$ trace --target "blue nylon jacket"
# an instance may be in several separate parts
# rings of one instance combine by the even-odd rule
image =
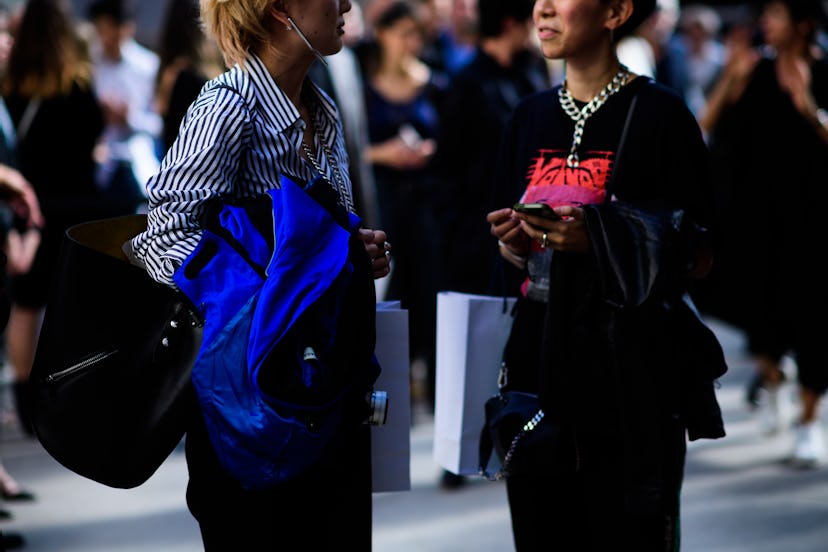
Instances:
[[[252,219],[246,207],[222,204],[216,230],[205,229],[200,243],[174,275],[175,282],[204,316],[205,324],[201,349],[193,369],[193,381],[211,441],[224,468],[247,488],[266,488],[297,474],[320,458],[325,446],[342,422],[344,388],[334,396],[305,403],[290,396],[277,398],[262,389],[259,373],[266,369],[295,374],[303,390],[312,393],[330,379],[323,354],[334,341],[337,318],[354,269],[349,259],[349,239],[361,221],[351,213],[347,230],[326,209],[298,185],[283,176],[281,188],[269,191],[261,200],[272,202],[272,236]],[[369,376],[361,381],[373,383],[380,369],[374,357],[374,365],[363,367]],[[274,351],[281,346],[289,351],[273,362]],[[304,355],[309,344],[318,357]]]

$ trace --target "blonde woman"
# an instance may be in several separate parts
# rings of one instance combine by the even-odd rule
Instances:
[[[187,112],[178,135],[163,160],[160,171],[147,182],[149,204],[148,229],[131,242],[134,255],[157,281],[179,288],[190,280],[186,270],[207,233],[202,223],[211,203],[233,200],[293,189],[283,179],[303,184],[314,181],[336,198],[337,209],[354,212],[343,133],[336,106],[306,76],[315,59],[338,52],[343,47],[344,15],[351,7],[350,0],[201,0],[200,11],[205,28],[216,41],[230,70],[207,83]],[[306,550],[335,550],[345,543],[357,550],[371,549],[371,503],[369,429],[354,404],[321,460],[296,476],[268,488],[251,489],[226,467],[224,453],[215,447],[216,427],[207,414],[213,409],[208,389],[199,392],[200,406],[185,437],[189,469],[188,504],[201,529],[205,550],[277,550],[299,541]],[[355,280],[361,278],[363,265],[371,295],[346,295],[343,302],[374,313],[373,279],[387,276],[390,255],[385,232],[362,228],[352,232],[349,243],[358,242],[358,251],[351,249]],[[352,358],[349,346],[369,341],[369,356],[373,352],[374,321],[355,318],[334,336]],[[317,237],[318,228],[301,226],[287,229],[293,236],[307,235],[312,245],[327,245],[328,236]],[[205,315],[205,341],[212,317],[219,316],[223,305],[208,305]],[[204,375],[197,362],[193,377]],[[238,412],[239,419],[249,414]]]

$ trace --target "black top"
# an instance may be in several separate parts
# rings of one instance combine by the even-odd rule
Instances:
[[[92,153],[103,127],[103,113],[91,88],[83,88],[75,83],[69,93],[48,98],[42,100],[28,130],[23,137],[18,136],[17,149],[18,168],[34,187],[46,219],[58,212],[65,212],[67,207],[75,198],[94,196],[97,192],[94,180],[95,166]],[[29,98],[16,96],[5,98],[15,126],[19,125],[29,103]]]
[[[91,89],[74,84],[69,93],[43,99],[27,131],[22,136],[18,133],[17,150],[18,169],[34,188],[45,219],[41,242],[29,273],[14,276],[10,290],[17,304],[32,307],[39,307],[45,304],[49,288],[55,273],[58,254],[65,230],[76,223],[113,215],[102,201],[94,182],[95,168],[93,150],[103,127],[103,113]],[[6,100],[14,124],[18,127],[29,103],[29,98],[10,96]]]
[[[643,303],[619,307],[602,284],[609,270],[598,253],[608,244],[619,257],[633,257],[656,246],[677,251],[681,242],[641,224],[631,233],[619,224],[602,226],[625,208],[639,212],[681,213],[703,224],[709,222],[712,198],[708,153],[696,120],[675,92],[642,76],[622,88],[587,120],[579,152],[580,165],[573,169],[566,165],[575,125],[559,104],[557,88],[528,97],[517,109],[504,136],[498,171],[497,207],[508,207],[523,196],[548,199],[558,203],[584,202],[585,222],[592,246],[589,252],[554,252],[549,262],[546,302],[519,295],[512,330],[504,352],[509,388],[537,392],[549,423],[559,423],[572,429],[574,440],[561,443],[561,453],[576,456],[584,481],[578,501],[602,501],[608,508],[649,515],[676,515],[686,437],[696,415],[706,421],[697,437],[724,435],[711,380],[722,373],[722,358],[687,353],[703,344],[715,354],[718,342],[681,299],[685,286],[680,264],[664,266],[656,254],[645,256],[655,274],[667,269],[678,284],[663,292],[653,290]],[[619,140],[635,93],[639,96],[623,150],[618,152]],[[613,203],[603,202],[609,176],[617,169],[609,195]],[[548,499],[566,504],[574,498],[565,492]],[[710,359],[718,361],[716,373],[705,372]],[[627,271],[632,262],[624,258],[617,268]]]
[[[494,199],[494,208],[508,207],[523,197],[542,198],[559,193],[599,203],[616,162],[620,169],[614,180],[612,195],[626,201],[682,207],[696,220],[707,226],[712,208],[712,192],[708,153],[696,121],[686,106],[674,92],[643,77],[639,77],[610,98],[586,123],[579,152],[580,167],[568,169],[566,162],[572,143],[574,123],[560,106],[557,87],[528,97],[520,104],[510,122],[501,145]],[[508,294],[520,296],[512,338],[506,352],[511,382],[519,388],[536,392],[540,371],[551,368],[540,364],[540,344],[543,339],[546,304],[523,298],[527,286],[523,287]],[[620,160],[616,154],[627,113],[635,93],[640,95]],[[585,270],[592,270],[588,256],[584,255]],[[571,290],[574,295],[588,292],[585,288]],[[533,244],[535,253],[539,253],[537,244]]]

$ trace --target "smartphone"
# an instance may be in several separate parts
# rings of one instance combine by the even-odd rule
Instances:
[[[529,215],[538,216],[552,220],[561,220],[561,217],[548,205],[544,203],[515,203],[512,208],[515,211]]]
[[[423,140],[421,136],[413,126],[409,124],[403,124],[398,131],[399,136],[406,145],[407,146],[412,149],[417,149]]]

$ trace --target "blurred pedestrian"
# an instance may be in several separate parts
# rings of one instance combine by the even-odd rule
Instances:
[[[550,88],[550,76],[544,59],[531,41],[533,0],[523,0],[505,3],[494,0],[480,0],[478,5],[479,39],[474,57],[455,77],[441,105],[439,131],[434,163],[440,177],[440,204],[446,206],[440,232],[445,247],[458,253],[443,259],[441,271],[444,275],[441,284],[442,289],[481,294],[502,292],[496,267],[500,258],[496,245],[491,243],[489,228],[485,221],[491,202],[499,139],[516,105],[524,97]]]
[[[503,266],[496,244],[492,243],[485,217],[491,206],[491,192],[494,188],[494,170],[498,152],[498,141],[514,108],[523,97],[550,87],[550,76],[544,59],[531,42],[533,0],[522,0],[505,3],[498,0],[480,0],[477,7],[478,21],[478,42],[475,53],[470,62],[456,73],[441,105],[440,126],[434,163],[441,181],[439,188],[441,210],[440,235],[445,249],[457,252],[445,258],[441,264],[441,289],[478,294],[501,294],[513,288],[501,280],[507,270],[515,279],[521,274],[510,265]],[[463,483],[465,479],[445,470],[440,481],[443,488],[453,488]]]
[[[96,151],[97,167],[97,185],[104,190],[123,213],[135,212],[145,204],[143,188],[146,177],[157,168],[163,122],[153,104],[156,77],[159,70],[159,58],[155,52],[139,43],[134,37],[135,27],[130,0],[94,0],[87,6],[87,16],[95,28],[89,46],[94,72],[94,90],[103,108],[106,124],[101,142]]]
[[[210,55],[214,49],[212,41],[208,41],[200,24],[198,0],[169,0],[164,19],[158,47],[159,65],[155,83],[155,110],[162,118],[161,146],[162,152],[166,152],[177,136],[179,127],[187,110],[207,81],[223,71],[223,65],[218,64],[222,61]]]
[[[429,68],[419,57],[423,43],[419,10],[408,0],[395,0],[376,18],[372,48],[367,51],[364,76],[370,146],[362,153],[373,167],[381,224],[395,244],[394,262],[385,300],[398,300],[409,313],[410,351],[412,362],[412,390],[416,402],[433,408],[436,329],[436,295],[438,288],[438,243],[439,227],[436,203],[439,192],[439,181],[432,162],[439,125],[439,105],[449,83]]]
[[[28,435],[33,435],[28,415],[28,381],[33,361],[42,314],[52,285],[64,232],[71,225],[105,215],[94,179],[93,150],[103,128],[103,116],[91,85],[91,65],[81,51],[79,38],[75,32],[68,6],[61,0],[30,0],[25,7],[2,83],[3,94],[15,129],[17,169],[34,186],[45,220],[37,253],[29,270],[12,276],[9,286],[13,306],[6,331],[6,350],[14,371],[14,391],[22,425]]]
[[[630,72],[617,58],[615,44],[652,12],[655,0],[536,0],[533,17],[545,57],[565,59],[567,77],[562,85],[524,99],[516,108],[501,141],[495,198],[498,208],[487,216],[503,257],[525,272],[526,278],[517,295],[514,323],[504,352],[501,379],[505,389],[539,394],[538,426],[527,422],[524,432],[553,424],[558,428],[519,442],[513,458],[532,454],[532,468],[508,475],[506,485],[517,552],[557,549],[587,551],[619,550],[674,551],[679,549],[679,506],[687,439],[723,437],[725,431],[711,381],[726,370],[720,345],[684,299],[688,279],[705,275],[711,263],[702,228],[708,223],[712,200],[707,152],[696,120],[673,90]],[[519,213],[511,208],[516,201],[547,203],[561,219]],[[668,222],[681,215],[686,225],[674,234]]]
[[[674,32],[680,15],[679,0],[657,0],[655,11],[631,34],[620,41],[617,45],[619,60],[637,74],[650,77],[674,90],[684,99],[687,78],[686,49]]]
[[[206,211],[217,202],[257,197],[282,186],[282,176],[303,185],[314,182],[307,195],[331,199],[331,212],[354,211],[341,121],[332,100],[306,77],[314,59],[334,54],[342,48],[343,16],[351,7],[350,0],[200,0],[202,21],[220,48],[230,69],[209,82],[189,109],[177,137],[164,158],[161,168],[147,183],[149,201],[148,228],[132,241],[132,253],[155,280],[174,287],[193,278],[191,260],[210,249],[202,249]],[[362,416],[365,397],[355,397],[355,390],[340,391],[346,396],[342,424],[333,436],[323,459],[293,478],[264,489],[247,489],[220,461],[220,448],[214,448],[204,406],[193,415],[186,437],[186,454],[189,472],[187,504],[200,526],[205,551],[274,550],[297,545],[307,550],[336,550],[345,544],[358,550],[371,550],[371,492],[370,429]],[[349,373],[364,370],[373,353],[374,299],[372,279],[389,274],[389,253],[385,232],[362,228],[348,233],[351,283],[342,295],[342,308],[360,314],[350,319],[337,319],[334,339],[337,349],[336,367]],[[280,227],[292,235],[274,237],[276,247],[291,238],[324,244],[331,243],[334,228],[293,227],[290,221],[279,220]],[[305,248],[300,252],[286,251],[268,269],[289,269],[304,283],[309,264],[316,268],[320,260],[299,264],[291,261],[316,253]],[[260,370],[271,394],[274,380],[291,370],[274,361]],[[226,305],[220,300],[205,311],[205,335],[213,320]],[[334,400],[316,396],[320,382],[301,380],[314,399]],[[309,363],[300,370],[312,380],[311,358],[299,353]],[[222,277],[210,264],[208,277]],[[313,433],[316,420],[311,415],[308,432]],[[241,360],[238,371],[248,368]],[[230,298],[236,289],[221,297]]]
[[[4,148],[0,148],[0,217],[0,265],[0,334],[5,330],[11,306],[7,286],[8,275],[18,273],[28,267],[34,257],[39,240],[39,232],[34,230],[37,239],[32,243],[26,237],[28,229],[44,225],[34,189],[18,171],[5,163],[11,162]],[[21,486],[0,462],[0,502],[10,503],[32,501],[36,499],[35,495]],[[23,536],[14,532],[0,530],[0,550],[15,550],[22,547],[25,543]],[[0,522],[14,518],[9,510],[0,507]],[[6,143],[5,134],[0,131],[0,142]],[[0,109],[5,110],[5,106],[0,100]]]
[[[721,41],[721,19],[716,10],[709,6],[698,4],[682,7],[678,25],[680,30],[679,38],[684,45],[687,53],[686,68],[685,99],[694,115],[700,116],[706,103],[706,99],[718,78],[724,65],[725,49]]]
[[[379,227],[379,209],[373,168],[363,155],[363,151],[369,146],[367,111],[365,100],[363,69],[360,62],[358,49],[365,39],[366,28],[362,10],[358,3],[352,3],[352,9],[345,14],[345,31],[343,48],[334,55],[326,56],[324,62],[317,60],[312,66],[309,73],[312,80],[331,96],[338,108],[342,119],[344,135],[349,158],[349,172],[354,194],[355,207],[369,227]]]
[[[4,100],[0,95],[0,199],[0,282],[0,334],[5,331],[11,308],[11,301],[7,284],[9,275],[26,272],[30,267],[40,243],[40,230],[45,222],[33,187],[13,166],[16,162],[14,152],[16,145],[14,126]],[[21,486],[0,462],[0,497],[7,502],[36,500],[36,496]],[[10,14],[4,5],[0,5],[0,75],[5,73],[13,42],[9,26]],[[0,550],[17,550],[25,545],[25,538],[19,533],[0,530]],[[4,508],[0,510],[0,520],[10,520],[13,514]]]
[[[821,208],[828,199],[828,192],[822,183],[828,170],[828,63],[816,45],[817,31],[826,19],[820,2],[808,0],[769,0],[763,3],[759,25],[764,46],[760,49],[730,42],[729,59],[709,98],[700,122],[707,130],[717,176],[719,259],[708,285],[702,286],[702,308],[745,330],[761,382],[768,394],[763,402],[763,429],[770,434],[785,429],[783,397],[778,397],[785,377],[780,363],[787,353],[796,361],[801,411],[796,421],[791,460],[795,466],[812,467],[823,463],[828,455],[819,418],[819,405],[828,387],[828,352],[822,340],[828,328],[823,321],[822,306],[828,303],[828,291],[811,261],[826,237]],[[797,215],[783,218],[785,224],[774,224],[786,204],[795,206]]]
[[[419,57],[433,70],[451,78],[472,60],[477,42],[477,0],[418,0],[423,24],[423,47]]]

